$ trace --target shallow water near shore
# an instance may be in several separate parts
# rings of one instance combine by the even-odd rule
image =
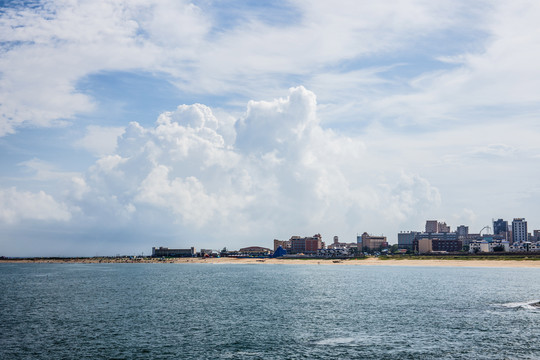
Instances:
[[[0,359],[197,359],[218,358],[241,359],[319,359],[342,358],[382,359],[540,359],[540,309],[530,305],[540,300],[540,268],[399,267],[385,266],[327,266],[251,264],[101,264],[0,264]]]

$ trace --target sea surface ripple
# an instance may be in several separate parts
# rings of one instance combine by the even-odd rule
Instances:
[[[0,359],[335,359],[540,359],[540,310],[531,304],[540,299],[540,268],[484,268],[286,265],[254,264],[239,265],[187,264],[0,264]]]

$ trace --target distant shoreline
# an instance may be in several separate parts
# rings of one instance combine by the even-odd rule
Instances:
[[[94,257],[90,258],[8,258],[0,259],[0,263],[32,263],[83,264],[138,263],[185,264],[189,263],[196,264],[270,264],[285,265],[289,264],[300,265],[339,265],[376,266],[417,266],[440,267],[493,267],[516,268],[540,268],[540,260],[518,259],[455,259],[434,258],[430,259],[422,258],[382,259],[373,257],[369,257],[364,259],[345,259],[341,260],[333,259],[314,259],[310,258],[302,259],[280,258],[236,258],[232,257],[214,258],[170,258],[166,259],[150,258],[135,258]]]

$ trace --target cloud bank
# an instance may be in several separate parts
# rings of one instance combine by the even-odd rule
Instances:
[[[83,175],[73,177],[71,187],[56,200],[43,193],[23,194],[26,200],[39,201],[42,205],[24,216],[32,218],[42,213],[47,214],[43,220],[69,222],[73,228],[101,228],[123,235],[111,242],[121,248],[124,240],[150,247],[156,241],[168,241],[167,245],[190,246],[196,244],[212,248],[259,244],[268,245],[275,238],[287,238],[294,234],[324,233],[328,238],[337,234],[349,238],[369,226],[375,231],[387,230],[379,218],[398,222],[441,203],[438,190],[417,174],[395,173],[395,183],[381,183],[375,170],[362,166],[366,159],[365,144],[358,138],[338,134],[320,125],[315,94],[300,86],[290,89],[287,96],[269,101],[250,101],[245,112],[232,129],[229,121],[222,124],[209,107],[201,104],[181,105],[176,110],[162,113],[153,126],[146,128],[135,122],[130,123],[119,137],[115,153],[100,157]],[[14,188],[1,199],[13,202],[15,196],[23,197]],[[12,222],[16,215],[7,213],[0,218],[7,223]],[[24,213],[23,206],[17,214]]]

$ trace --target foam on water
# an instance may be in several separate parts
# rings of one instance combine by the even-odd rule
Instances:
[[[538,300],[534,300],[523,302],[513,302],[502,304],[500,304],[501,306],[509,308],[513,308],[531,310],[535,310],[540,311],[540,300],[536,299]]]
[[[331,338],[319,340],[320,341],[315,342],[316,345],[333,346],[352,346],[356,345],[357,341],[357,339],[350,337],[341,337],[337,338]]]

